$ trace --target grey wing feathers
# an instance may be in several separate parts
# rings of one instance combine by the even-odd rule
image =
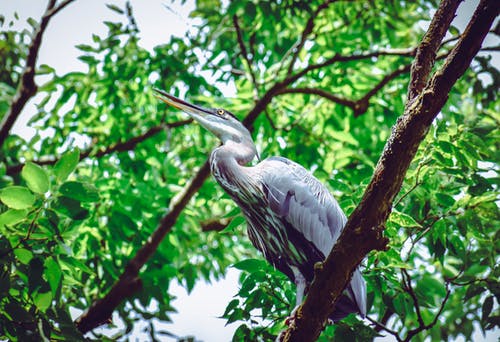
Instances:
[[[267,171],[262,172],[262,182],[265,187],[270,207],[278,215],[284,218],[318,248],[327,257],[339,236],[347,220],[345,215],[336,201],[325,186],[318,181],[315,177],[299,164],[282,157],[271,157],[262,162],[262,169]],[[360,314],[364,317],[366,313],[366,284],[358,267],[354,272],[347,292],[353,303],[357,305]]]
[[[262,181],[268,195],[269,205],[274,212],[284,218],[310,241],[327,257],[346,222],[346,218],[336,201],[326,188],[316,178],[300,165],[281,157],[271,157],[261,163],[263,170],[271,170],[271,172],[262,171]]]

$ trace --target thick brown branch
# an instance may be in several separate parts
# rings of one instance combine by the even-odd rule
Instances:
[[[51,18],[66,6],[74,0],[67,0],[56,6],[56,0],[51,0],[49,3],[38,27],[35,31],[27,54],[26,63],[21,76],[21,81],[19,84],[8,111],[0,123],[0,147],[2,147],[12,127],[28,101],[31,98],[37,93],[37,87],[34,80],[36,64],[44,32]]]
[[[94,157],[98,158],[117,152],[131,151],[140,143],[157,134],[166,128],[173,128],[186,125],[192,122],[192,119],[188,119],[156,126],[152,127],[143,134],[133,137],[128,140],[121,142],[115,144],[95,151],[94,148],[88,148],[80,154],[80,161],[89,157]],[[6,173],[9,175],[13,175],[18,173],[22,170],[24,163],[19,164],[7,167]],[[59,159],[57,158],[52,158],[48,159],[45,159],[34,161],[33,162],[39,165],[54,165]]]
[[[92,304],[92,306],[75,321],[77,327],[83,334],[111,320],[112,313],[119,304],[134,293],[128,289],[135,283],[139,282],[138,275],[140,269],[154,253],[165,236],[172,228],[180,214],[189,201],[203,184],[210,172],[208,159],[200,169],[184,191],[171,205],[168,212],[162,219],[156,229],[146,242],[137,252],[127,265],[124,272],[106,295]]]
[[[421,42],[416,52],[416,56],[412,65],[410,83],[408,89],[408,102],[412,101],[422,90],[425,86],[435,61],[435,57],[443,39],[450,26],[451,22],[455,16],[456,11],[461,1],[459,0],[443,0],[433,18],[427,31],[423,37]]]
[[[482,0],[462,36],[441,69],[437,71],[428,84],[412,103],[407,105],[403,114],[398,120],[378,162],[371,181],[366,190],[361,201],[349,218],[345,228],[339,239],[324,263],[316,271],[316,275],[311,285],[305,301],[297,310],[294,322],[282,335],[283,341],[314,341],[319,335],[328,316],[334,308],[335,302],[342,292],[350,279],[355,268],[370,251],[384,248],[388,240],[382,236],[384,225],[391,211],[394,198],[399,191],[405,175],[419,145],[424,138],[432,122],[442,108],[454,83],[464,73],[479,50],[482,43],[500,9],[496,0]],[[442,40],[438,33],[435,39]]]

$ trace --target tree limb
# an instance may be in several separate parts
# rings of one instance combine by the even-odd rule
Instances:
[[[166,128],[173,128],[186,125],[192,122],[192,119],[188,119],[175,122],[158,125],[151,128],[141,135],[135,136],[123,142],[118,142],[113,145],[107,147],[96,151],[93,147],[88,148],[80,154],[80,161],[89,157],[94,157],[98,158],[116,152],[121,152],[133,150],[137,145],[160,132]],[[7,167],[6,174],[11,175],[19,173],[25,165],[23,162],[19,164]],[[54,165],[60,158],[51,158],[49,159],[45,159],[33,161],[33,163],[40,165]]]
[[[400,67],[394,71],[387,75],[368,92],[364,96],[357,100],[352,100],[341,97],[322,89],[305,87],[290,88],[286,88],[279,91],[279,94],[292,94],[296,93],[307,94],[311,94],[323,97],[334,103],[346,106],[350,108],[354,111],[354,116],[357,117],[363,114],[367,111],[369,104],[369,100],[388,83],[392,80],[410,70],[411,65],[406,65]]]
[[[314,28],[315,23],[314,22],[317,17],[323,10],[327,9],[329,5],[335,2],[337,0],[327,0],[318,6],[314,12],[309,18],[301,34],[301,36],[297,43],[291,48],[293,53],[292,58],[288,66],[287,75],[290,76],[292,72],[299,54],[303,47],[308,37],[312,32]]]
[[[238,19],[236,15],[233,15],[233,25],[235,28],[237,35],[237,41],[244,59],[247,65],[251,79],[255,92],[254,91],[255,98],[258,98],[258,94],[259,88],[257,81],[256,76],[253,70],[252,63],[253,58],[250,58],[244,42],[242,33],[241,29],[239,25]]]
[[[416,51],[416,55],[411,68],[411,73],[410,82],[408,90],[408,102],[412,101],[422,90],[425,86],[435,61],[437,52],[454,16],[461,1],[451,0],[442,1],[437,11],[433,17],[429,27]]]
[[[463,34],[453,49],[443,65],[411,103],[407,103],[404,112],[395,125],[375,169],[372,179],[365,192],[361,201],[349,218],[344,230],[325,262],[317,267],[315,277],[310,286],[308,294],[303,304],[297,309],[294,322],[281,335],[283,341],[314,341],[319,335],[328,316],[334,308],[336,301],[350,280],[353,271],[370,251],[385,248],[388,240],[382,236],[384,225],[391,211],[394,198],[400,189],[405,175],[419,145],[427,133],[432,122],[444,105],[452,86],[464,73],[479,50],[482,43],[500,9],[496,0],[482,0]],[[438,31],[435,36],[427,39],[442,41]],[[448,6],[448,0],[443,0],[439,7]],[[453,17],[453,12],[446,14]],[[445,26],[447,20],[443,19]]]
[[[168,212],[161,220],[157,228],[142,247],[137,252],[127,265],[124,271],[108,293],[102,298],[93,303],[75,322],[79,331],[85,333],[103,324],[110,322],[112,313],[115,309],[124,299],[129,297],[141,288],[138,276],[140,269],[154,253],[165,236],[171,230],[180,214],[190,200],[203,184],[210,172],[210,168],[208,159],[198,171],[194,177],[177,199],[173,200]]]
[[[39,25],[33,34],[33,38],[29,47],[25,66],[21,75],[21,81],[19,84],[8,111],[0,123],[0,147],[2,147],[12,127],[28,101],[31,98],[37,93],[37,86],[34,80],[36,64],[44,32],[51,18],[74,0],[66,0],[57,5],[55,0],[50,0]]]

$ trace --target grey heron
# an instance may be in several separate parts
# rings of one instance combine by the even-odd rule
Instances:
[[[270,157],[253,166],[247,166],[257,155],[257,151],[249,131],[244,126],[233,114],[223,109],[203,108],[175,97],[161,90],[155,89],[157,98],[186,113],[222,141],[222,145],[214,149],[210,156],[211,171],[215,179],[241,209],[248,223],[248,236],[253,244],[273,266],[286,275],[296,284],[296,306],[300,304],[314,275],[314,265],[324,260],[336,242],[347,220],[345,215],[337,202],[324,185],[301,165],[282,157]],[[351,313],[359,313],[363,318],[366,314],[366,284],[358,267],[353,274],[351,280],[330,315],[330,319],[337,322]]]

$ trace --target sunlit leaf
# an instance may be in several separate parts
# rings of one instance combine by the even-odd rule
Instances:
[[[57,162],[54,166],[54,172],[56,176],[59,181],[63,181],[67,179],[69,175],[73,172],[77,165],[79,161],[80,157],[80,153],[78,148],[69,151],[62,155],[62,156]]]
[[[28,188],[21,186],[10,186],[0,190],[0,200],[6,205],[11,208],[20,210],[25,209],[32,207],[35,202],[35,197]]]
[[[46,193],[49,189],[49,180],[48,176],[42,167],[31,162],[27,162],[23,168],[21,174],[25,180],[28,186],[33,192],[42,194]]]

